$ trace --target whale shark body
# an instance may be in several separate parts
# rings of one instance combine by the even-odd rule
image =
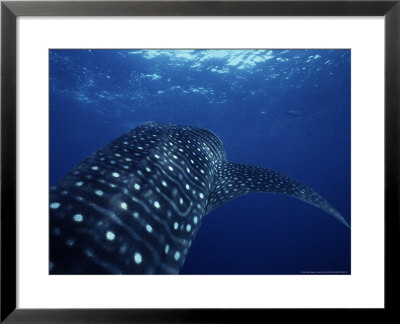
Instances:
[[[217,207],[241,195],[253,192],[266,192],[284,194],[302,200],[323,210],[350,228],[345,219],[323,198],[313,190],[295,179],[270,169],[237,163],[228,162],[221,140],[210,131],[199,128],[152,122],[140,126],[117,138],[82,162],[50,189],[50,274],[178,274],[204,216]]]

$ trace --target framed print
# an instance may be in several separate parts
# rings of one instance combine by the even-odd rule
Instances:
[[[158,1],[94,2],[66,1],[30,2],[6,1],[2,3],[2,77],[1,320],[9,323],[36,321],[66,322],[203,321],[233,321],[237,318],[258,316],[273,309],[294,310],[376,309],[378,314],[395,312],[397,280],[394,262],[399,249],[398,205],[399,1],[254,1]]]

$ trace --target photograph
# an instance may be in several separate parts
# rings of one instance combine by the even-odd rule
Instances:
[[[143,275],[147,274],[212,275],[351,275],[351,49],[233,48],[209,49],[149,49],[49,48],[49,275],[91,275],[104,274]]]

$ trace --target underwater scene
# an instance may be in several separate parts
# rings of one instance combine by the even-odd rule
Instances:
[[[49,54],[49,97],[50,255],[49,266],[50,274],[176,274],[349,275],[351,270],[351,51],[347,49],[181,49],[50,49]]]

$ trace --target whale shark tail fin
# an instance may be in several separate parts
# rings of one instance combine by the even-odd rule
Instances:
[[[293,178],[273,170],[254,166],[237,163],[221,162],[218,166],[216,181],[208,200],[207,213],[238,196],[254,192],[263,192],[283,194],[299,199],[321,209],[334,217],[348,228],[350,229],[350,226],[340,213],[334,208],[322,197],[312,189]]]

